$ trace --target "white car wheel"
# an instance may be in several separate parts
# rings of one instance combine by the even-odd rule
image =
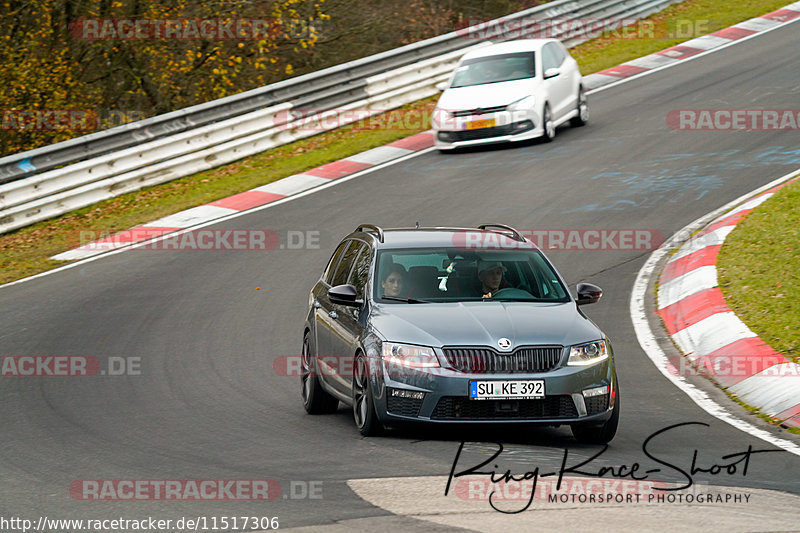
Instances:
[[[578,96],[577,115],[570,120],[571,125],[574,127],[579,127],[585,125],[589,119],[589,113],[588,100],[583,87],[580,86]]]
[[[554,138],[556,134],[556,128],[550,110],[549,105],[545,104],[542,116],[543,124],[543,140],[546,142],[551,142]]]

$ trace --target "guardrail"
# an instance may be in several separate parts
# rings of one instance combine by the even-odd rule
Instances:
[[[0,234],[122,194],[189,175],[243,158],[362,118],[354,109],[370,114],[380,113],[435,94],[437,83],[447,80],[459,58],[469,50],[496,41],[535,36],[541,29],[541,21],[550,19],[638,19],[682,0],[558,0],[482,24],[480,28],[465,29],[214,101],[0,159]],[[499,31],[489,40],[478,41],[465,37],[473,33],[514,26],[513,35]],[[586,38],[563,38],[566,46],[573,46]],[[312,110],[320,114],[315,118],[303,117],[303,110]]]

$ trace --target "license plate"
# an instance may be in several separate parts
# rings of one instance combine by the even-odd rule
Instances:
[[[545,397],[545,384],[544,380],[495,380],[491,381],[470,381],[470,398],[475,400],[494,399],[536,399]]]
[[[466,129],[471,130],[492,127],[496,126],[496,119],[490,119],[474,120],[466,123]]]

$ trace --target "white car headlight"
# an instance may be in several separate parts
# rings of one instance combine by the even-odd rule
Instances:
[[[387,363],[400,365],[415,368],[427,368],[440,367],[439,362],[433,349],[429,347],[403,344],[390,342],[382,342],[382,354],[383,358]]]
[[[432,127],[435,129],[441,129],[450,130],[455,129],[455,122],[453,112],[438,107],[434,109],[432,120]]]
[[[453,113],[450,111],[446,109],[440,108],[435,108],[434,113],[439,115],[443,118],[453,118]]]
[[[511,111],[525,110],[534,108],[535,104],[535,97],[532,95],[530,95],[514,102],[508,105],[507,109]]]
[[[608,358],[608,348],[605,339],[573,346],[571,347],[567,364],[570,366],[585,366],[595,364]]]

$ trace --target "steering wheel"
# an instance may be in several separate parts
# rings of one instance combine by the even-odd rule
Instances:
[[[531,298],[534,296],[527,291],[520,289],[511,287],[507,287],[497,291],[492,294],[492,298]]]

